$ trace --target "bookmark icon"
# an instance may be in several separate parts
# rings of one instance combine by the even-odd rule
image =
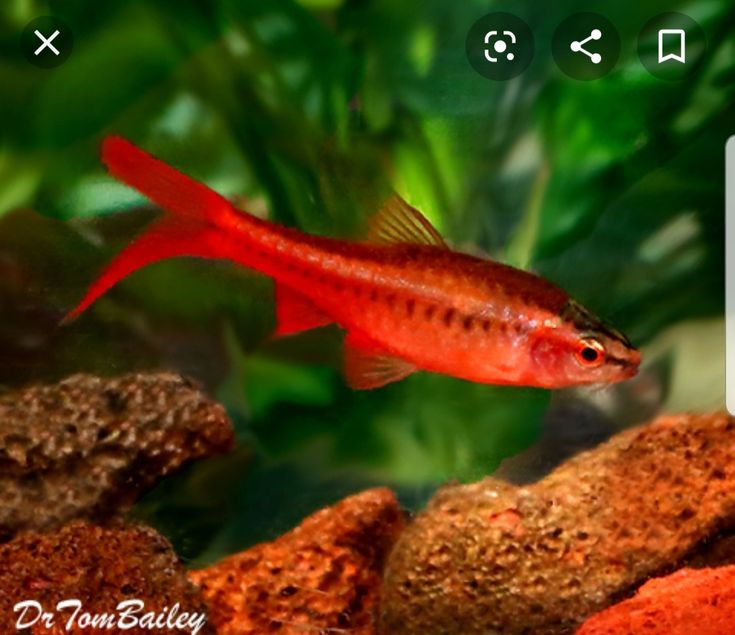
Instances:
[[[686,61],[686,32],[682,29],[660,29],[658,32],[658,63],[660,64],[672,59],[685,65]]]

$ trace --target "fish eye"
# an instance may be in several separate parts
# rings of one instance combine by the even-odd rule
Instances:
[[[585,338],[579,342],[576,354],[577,361],[582,365],[588,367],[597,367],[603,362],[605,350],[603,345],[598,340],[591,338]]]

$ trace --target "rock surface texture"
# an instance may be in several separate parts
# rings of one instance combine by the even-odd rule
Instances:
[[[194,613],[206,622],[206,607],[196,587],[187,579],[185,571],[167,540],[152,529],[141,527],[96,527],[81,521],[76,521],[61,528],[46,532],[25,532],[0,546],[0,634],[16,633],[16,619],[23,616],[13,611],[16,603],[31,600],[38,602],[46,611],[55,613],[53,627],[44,627],[40,621],[24,632],[39,635],[86,635],[90,633],[193,633]],[[144,612],[164,613],[179,602],[178,618],[183,619],[184,612],[191,615],[190,621],[179,623],[185,628],[92,629],[89,625],[85,627],[79,618],[67,629],[73,609],[55,611],[58,602],[77,598],[85,611],[91,614],[113,614],[121,601],[136,599],[144,602]],[[212,634],[213,630],[205,623],[197,635]],[[30,622],[34,614],[31,610],[24,618]]]
[[[735,526],[735,420],[725,415],[663,417],[646,426],[625,431],[599,447],[573,458],[536,484],[521,488],[490,478],[474,484],[445,487],[400,537],[388,560],[381,606],[380,632],[385,634],[460,635],[571,633],[586,618],[626,596],[651,575],[671,571],[704,548],[706,542]]]
[[[577,631],[577,635],[727,635],[735,631],[735,566],[713,569],[683,569],[671,575],[649,581],[641,587],[635,596],[600,613],[590,619]]]
[[[21,530],[44,528],[76,518],[106,520],[127,509],[143,491],[188,461],[227,451],[233,444],[232,428],[223,408],[210,400],[191,382],[171,374],[132,374],[113,379],[103,379],[82,375],[73,376],[57,384],[4,393],[0,399],[0,543]]]
[[[209,568],[191,573],[190,578],[200,586],[208,603],[211,621],[219,635],[262,635],[271,633],[300,635],[304,633],[348,633],[352,635],[371,635],[374,631],[383,563],[387,552],[405,525],[394,494],[386,489],[373,489],[347,498],[333,506],[316,512],[295,529],[272,542],[259,545],[239,554],[227,558]]]

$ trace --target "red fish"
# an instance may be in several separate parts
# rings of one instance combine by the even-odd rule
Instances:
[[[288,335],[334,322],[346,331],[345,372],[349,384],[356,389],[374,388],[398,380],[420,369],[483,383],[559,388],[582,384],[616,382],[634,376],[641,356],[624,335],[603,323],[560,288],[534,274],[502,264],[451,251],[426,218],[400,198],[392,197],[372,220],[370,234],[366,242],[351,242],[309,235],[243,213],[216,192],[186,176],[123,139],[113,136],[103,141],[102,158],[112,175],[140,192],[168,212],[115,258],[68,317],[72,320],[117,282],[149,263],[177,256],[227,259],[275,279],[277,335]]]

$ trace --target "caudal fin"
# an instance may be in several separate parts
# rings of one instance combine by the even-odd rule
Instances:
[[[138,191],[165,210],[184,219],[196,222],[218,222],[232,210],[230,203],[223,197],[208,187],[194,180],[120,137],[112,136],[104,140],[102,146],[102,161],[107,167],[110,174]]]
[[[62,323],[68,323],[77,317],[97,299],[118,282],[141,267],[165,259],[177,256],[223,257],[216,248],[218,242],[212,239],[218,225],[225,224],[227,219],[235,211],[227,200],[206,186],[197,182],[147,153],[122,138],[113,136],[104,140],[102,147],[102,159],[111,174],[140,192],[170,214],[154,224],[116,257],[91,286],[82,300],[64,319]]]

